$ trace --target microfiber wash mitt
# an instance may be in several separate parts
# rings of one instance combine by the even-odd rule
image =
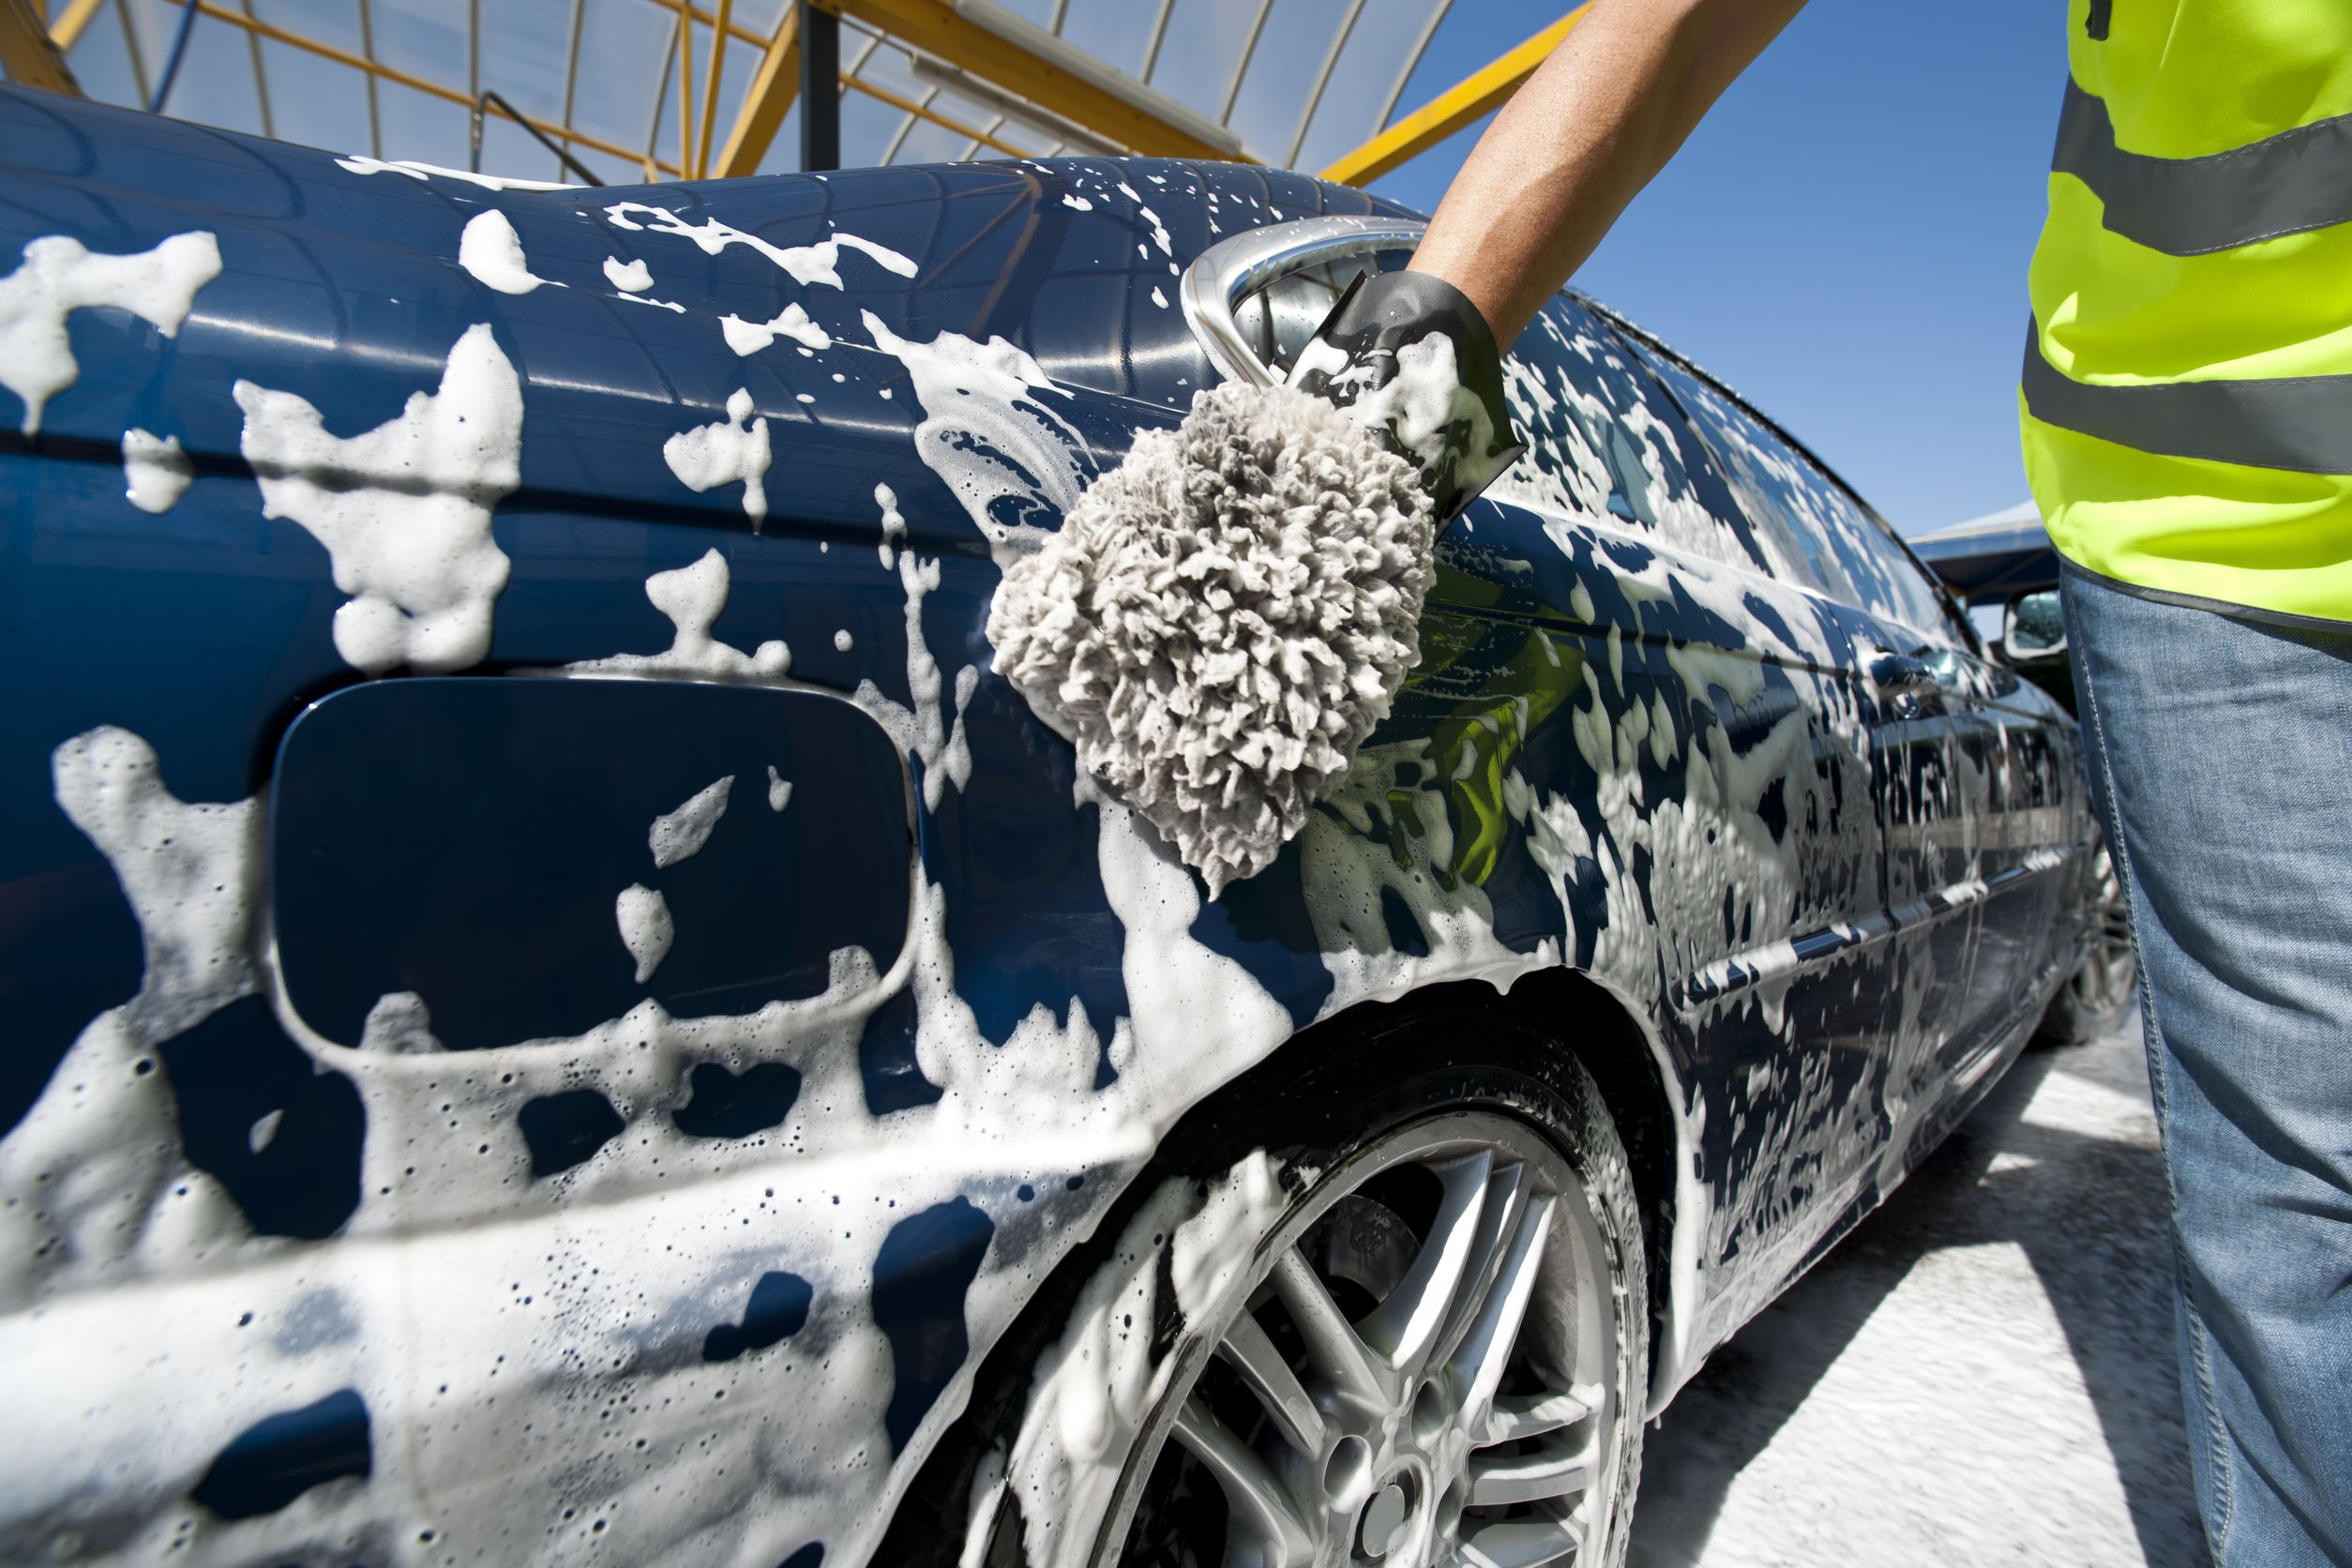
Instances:
[[[1075,745],[1079,764],[1149,821],[1206,882],[1211,896],[1262,870],[1342,778],[1419,656],[1417,631],[1438,531],[1514,458],[1495,348],[1473,307],[1451,287],[1416,274],[1392,274],[1352,286],[1303,354],[1289,384],[1229,384],[1200,391],[1177,429],[1139,433],[1124,461],[1092,486],[1051,540],[1006,572],[988,621],[996,665],[1048,723]]]

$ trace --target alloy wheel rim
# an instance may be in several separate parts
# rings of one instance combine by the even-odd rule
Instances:
[[[1247,1291],[1237,1289],[1217,1321],[1196,1325],[1126,1463],[1093,1558],[1116,1564],[1134,1544],[1183,1536],[1198,1560],[1251,1568],[1337,1568],[1344,1564],[1532,1564],[1592,1558],[1609,1530],[1615,1473],[1619,1358],[1607,1251],[1593,1204],[1551,1143],[1523,1123],[1486,1112],[1444,1114],[1386,1135],[1327,1173],[1256,1251]],[[1409,1189],[1425,1199],[1418,1228],[1404,1225],[1381,1196]],[[1222,1499],[1224,1541],[1199,1540],[1207,1530]]]

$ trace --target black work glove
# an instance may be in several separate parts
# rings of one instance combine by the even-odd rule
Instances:
[[[1418,469],[1441,531],[1526,449],[1512,432],[1498,346],[1482,314],[1460,290],[1428,274],[1401,272],[1358,275],[1296,360],[1289,384],[1354,412]]]

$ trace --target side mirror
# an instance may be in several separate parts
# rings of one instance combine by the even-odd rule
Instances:
[[[2000,650],[2005,659],[2015,665],[2050,661],[2065,657],[2067,640],[2058,590],[2051,589],[2023,594],[2010,601],[2005,609]]]

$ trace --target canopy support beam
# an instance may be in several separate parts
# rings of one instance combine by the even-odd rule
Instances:
[[[839,18],[805,0],[797,0],[800,15],[801,166],[804,172],[829,172],[840,165]]]
[[[800,90],[801,11],[797,0],[784,8],[773,36],[766,41],[761,59],[718,157],[707,172],[715,178],[745,177],[757,172]]]
[[[79,97],[83,92],[65,60],[61,48],[53,38],[36,0],[0,0],[0,65],[10,82]]]
[[[992,6],[957,5],[951,0],[810,0],[812,7],[864,24],[1077,125],[1113,144],[1147,156],[1230,161],[1233,149],[1213,143],[1150,108],[1153,91],[1123,76],[1113,86],[1066,67],[1044,52],[1049,38],[1033,48],[1021,40],[1022,22]],[[986,26],[964,12],[991,18]]]

